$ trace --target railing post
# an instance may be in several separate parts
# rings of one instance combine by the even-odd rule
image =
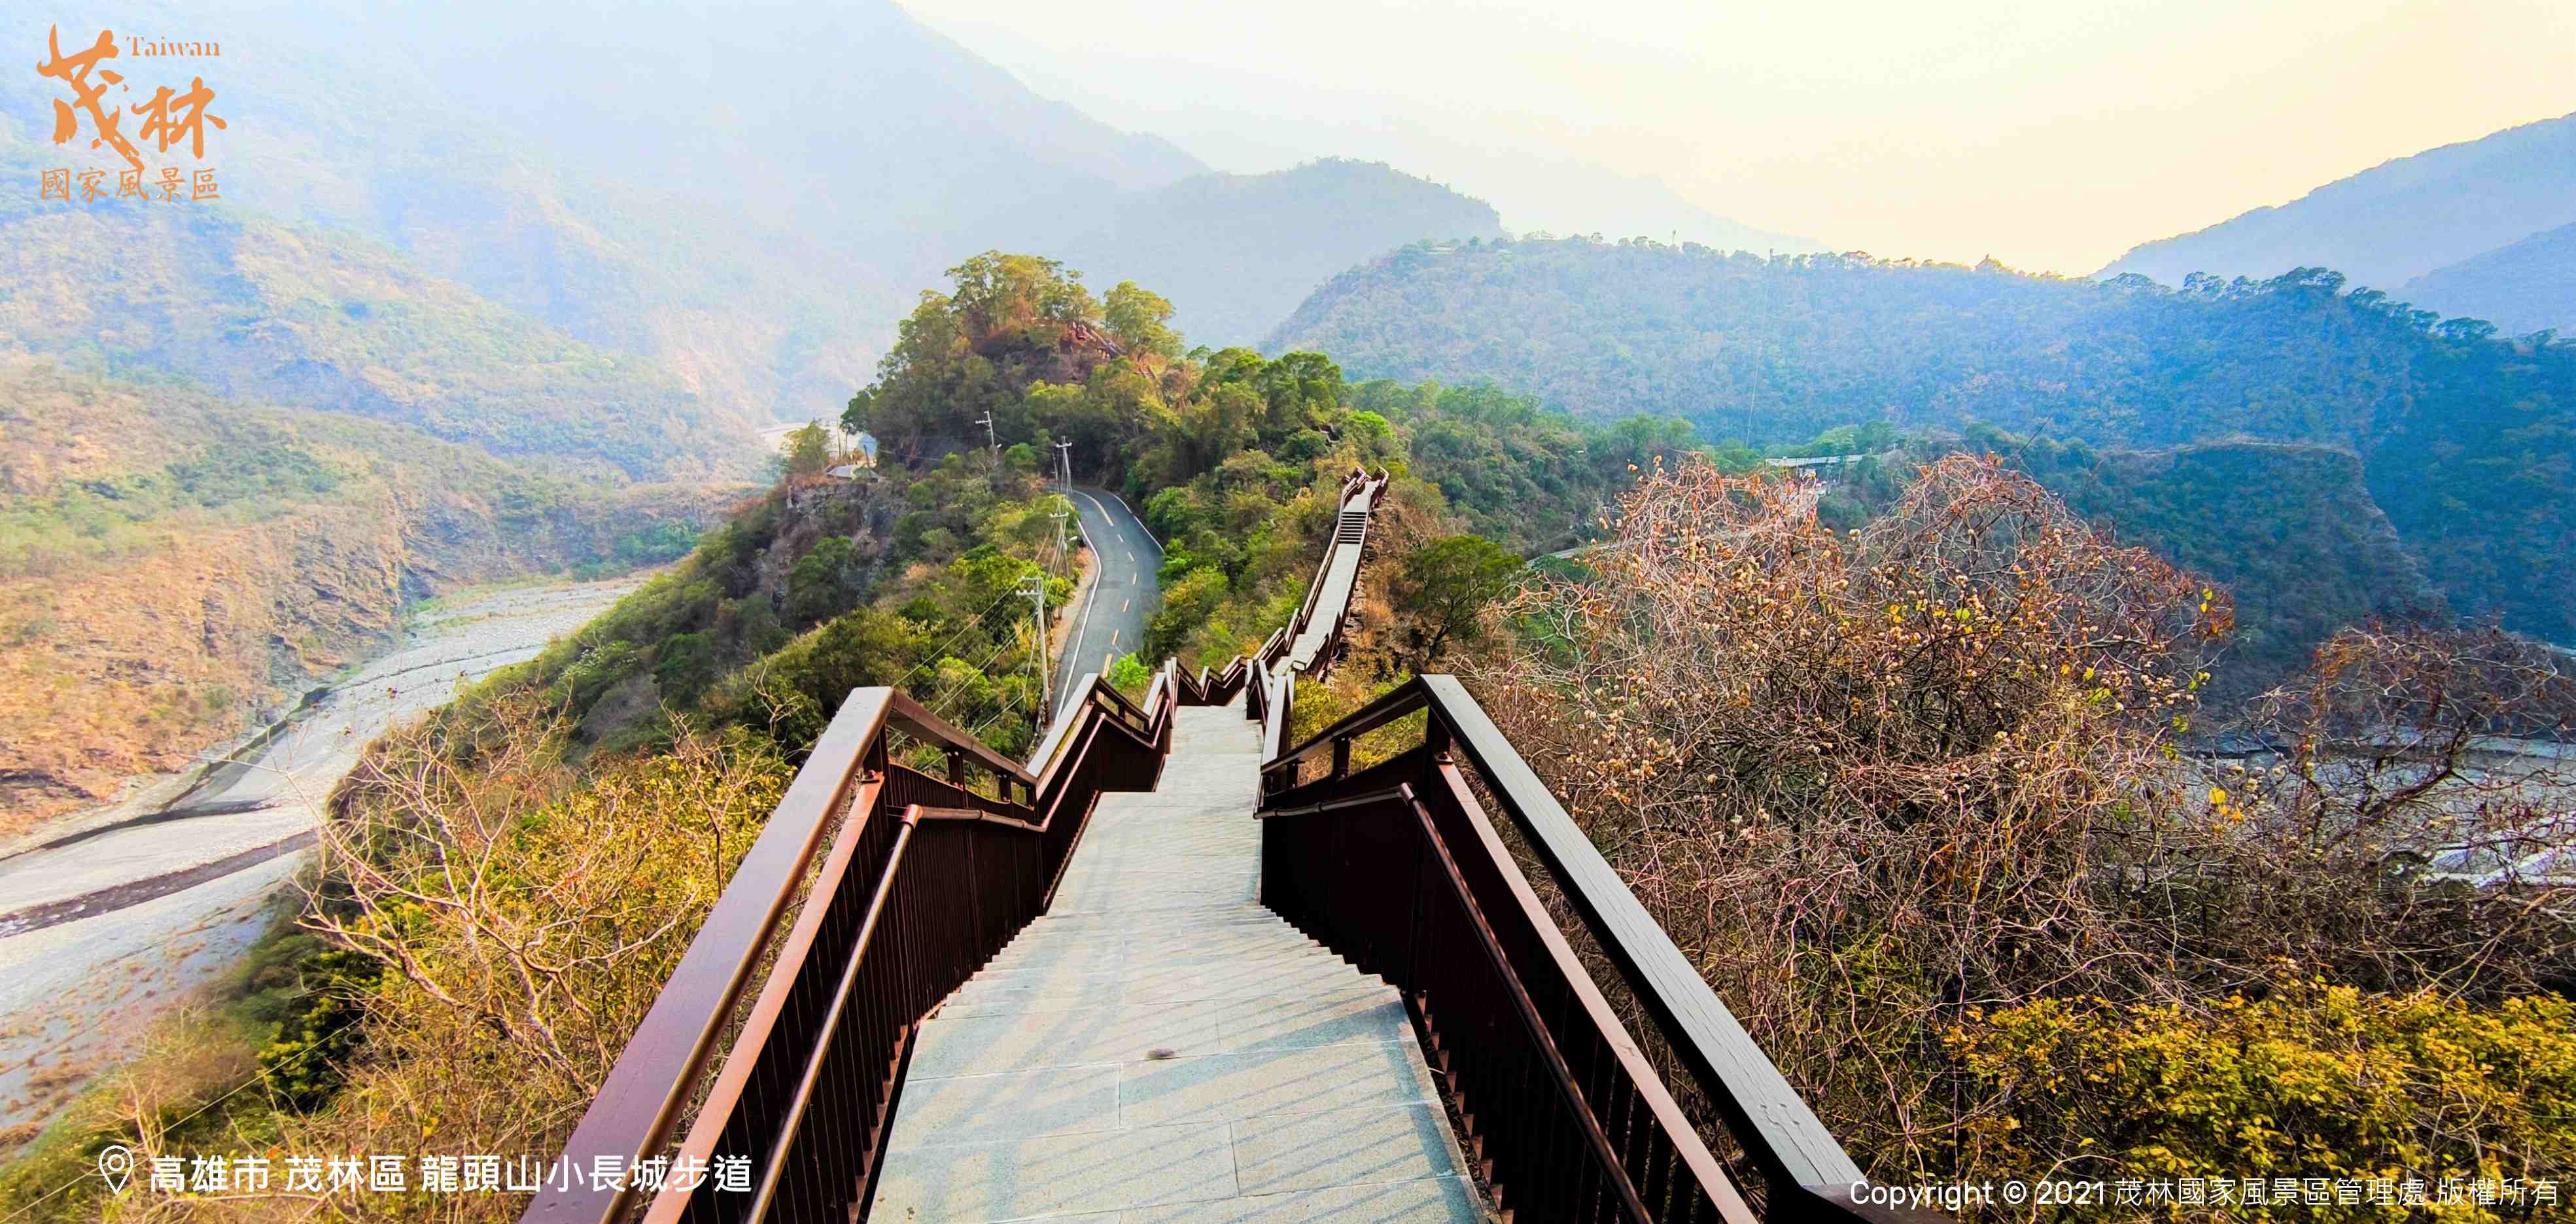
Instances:
[[[952,785],[963,788],[965,784],[965,754],[960,750],[952,748],[946,752],[947,768],[947,781]]]
[[[1337,780],[1347,777],[1349,772],[1351,751],[1351,740],[1348,736],[1335,739],[1332,745],[1331,779]]]

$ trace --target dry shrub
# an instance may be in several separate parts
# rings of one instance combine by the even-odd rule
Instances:
[[[1842,537],[1815,522],[1812,486],[1765,475],[1726,476],[1701,463],[1649,473],[1628,497],[1615,538],[1585,559],[1589,577],[1541,584],[1510,611],[1524,629],[1518,650],[1484,660],[1471,678],[1506,731],[1792,1081],[1873,1175],[1901,1181],[2038,1172],[1985,1166],[1977,1128],[2007,1125],[2017,1099],[1953,1048],[1964,1025],[2037,1000],[2198,1012],[2267,989],[2284,974],[2371,966],[2367,986],[2503,992],[2530,978],[2505,962],[2564,962],[2568,927],[2529,892],[2481,891],[2397,871],[2339,838],[2354,822],[2319,810],[2351,793],[2329,772],[2250,796],[2180,748],[2232,611],[2227,597],[2143,550],[2123,548],[1994,460],[1955,456],[1925,467],[1894,510]],[[2383,841],[2406,819],[2381,807]]]
[[[2239,758],[2212,775],[2214,791],[2238,791],[2212,806],[2236,828],[2231,842],[2255,853],[2229,876],[2237,920],[2215,953],[2240,961],[2272,960],[2327,971],[2335,980],[2381,990],[2430,990],[2481,1001],[2539,990],[2576,991],[2576,817],[2576,759],[2566,738],[2576,727],[2576,671],[2559,651],[2497,632],[2355,627],[2325,642],[2308,673],[2251,701],[2222,745]]]
[[[337,944],[380,961],[385,971],[364,999],[365,1040],[338,1093],[318,1113],[286,1116],[276,1154],[496,1155],[549,1162],[585,1109],[783,789],[788,769],[761,738],[682,732],[670,750],[649,757],[590,759],[578,774],[559,763],[567,724],[533,702],[515,701],[488,711],[470,755],[432,726],[397,734],[371,752],[339,797],[322,845],[322,890],[305,921]],[[190,1218],[514,1220],[522,1195],[356,1193],[321,1198],[281,1195],[186,1205]]]

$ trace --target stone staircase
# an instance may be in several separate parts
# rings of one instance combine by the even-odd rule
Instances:
[[[1155,791],[1102,797],[1050,909],[925,1021],[905,1078],[870,1218],[879,1224],[1064,1219],[1139,1224],[1151,1222],[1478,1221],[1485,1219],[1397,992],[1308,939],[1258,904],[1257,733],[1237,705],[1178,709],[1173,750]]]

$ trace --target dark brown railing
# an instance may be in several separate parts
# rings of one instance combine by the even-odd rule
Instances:
[[[1246,717],[1263,725],[1261,745],[1266,758],[1281,750],[1293,710],[1297,673],[1320,679],[1327,674],[1342,652],[1342,636],[1358,577],[1358,562],[1368,551],[1368,533],[1375,508],[1383,501],[1391,480],[1383,468],[1374,476],[1356,469],[1340,485],[1335,504],[1336,523],[1300,607],[1288,624],[1273,632],[1251,656],[1238,656],[1221,673],[1202,672],[1195,686],[1185,683],[1181,689],[1184,704],[1225,704],[1239,688],[1247,694]],[[1320,622],[1323,636],[1301,665],[1290,654]],[[1333,581],[1334,563],[1347,552],[1359,554],[1346,580]]]
[[[1175,706],[1226,703],[1239,691],[1262,730],[1262,902],[1363,970],[1394,982],[1456,1112],[1459,1136],[1508,1221],[1934,1221],[1937,1215],[1855,1203],[1861,1172],[1478,706],[1450,676],[1420,676],[1300,745],[1284,749],[1298,675],[1321,676],[1334,662],[1385,473],[1343,484],[1334,534],[1298,614],[1250,655],[1191,675],[1167,659],[1140,706],[1087,675],[1023,769],[887,688],[854,690],[826,730],[567,1144],[565,1167],[666,1156],[702,1169],[719,1154],[751,1159],[742,1191],[678,1181],[653,1193],[559,1178],[527,1208],[527,1221],[682,1223],[862,1219],[918,1022],[1044,910],[1102,791],[1151,789],[1170,747]],[[1606,999],[1479,797],[1489,794],[1599,957],[1606,959],[1759,1185],[1757,1214]],[[1384,761],[1354,770],[1354,744],[1420,713],[1420,739]],[[918,741],[903,759],[946,759],[945,779],[898,764],[890,732]]]
[[[1417,678],[1289,751],[1271,755],[1264,767],[1261,895],[1265,905],[1336,952],[1399,986],[1433,1067],[1452,1096],[1466,1146],[1505,1209],[1521,1220],[1752,1221],[1755,1214],[1601,993],[1486,813],[1468,774],[1490,794],[1761,1179],[1766,1219],[1785,1221],[1936,1219],[1852,1202],[1861,1171],[1648,914],[1474,700],[1451,676]],[[1417,712],[1425,713],[1420,742],[1382,762],[1353,771],[1353,741]]]
[[[587,1173],[604,1156],[625,1165],[656,1158],[705,1170],[716,1157],[749,1157],[748,1193],[674,1179],[658,1193],[571,1176],[552,1179],[521,1219],[611,1224],[644,1209],[648,1222],[848,1219],[866,1201],[917,1023],[1045,908],[1100,793],[1151,789],[1168,750],[1175,689],[1168,671],[1139,708],[1091,675],[1032,760],[1033,775],[889,688],[857,689],[847,698],[737,870],[567,1144],[562,1167]],[[944,780],[896,763],[888,735],[898,730],[948,759]],[[971,770],[990,776],[991,795],[967,786]]]

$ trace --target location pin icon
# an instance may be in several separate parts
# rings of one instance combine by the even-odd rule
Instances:
[[[98,1158],[98,1170],[113,1194],[122,1195],[134,1166],[134,1157],[131,1149],[121,1144],[115,1144],[103,1149]]]

